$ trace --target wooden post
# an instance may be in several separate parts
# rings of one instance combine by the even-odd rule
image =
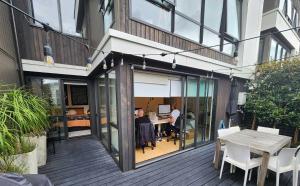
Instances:
[[[215,156],[215,160],[214,165],[215,169],[219,169],[220,161],[220,155],[221,147],[221,143],[220,139],[217,139],[216,143]]]
[[[270,155],[268,152],[263,152],[262,161],[261,169],[258,182],[258,186],[264,186],[266,176],[268,168],[268,166]]]

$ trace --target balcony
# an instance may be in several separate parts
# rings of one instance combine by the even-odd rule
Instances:
[[[279,9],[273,9],[263,14],[262,24],[261,31],[265,31],[270,29],[274,29],[274,28],[279,31],[285,30],[293,27],[288,21]],[[283,37],[287,40],[292,47],[298,51],[300,46],[300,39],[296,31],[294,29],[289,31],[283,32],[281,33]]]

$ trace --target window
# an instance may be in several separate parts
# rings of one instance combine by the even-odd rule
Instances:
[[[299,21],[298,18],[298,11],[295,7],[295,5],[294,5],[292,0],[280,0],[279,5],[279,9],[281,10],[285,17],[286,17],[293,27],[297,27],[299,25],[298,22]]]
[[[88,105],[88,99],[87,94],[88,96],[87,88],[86,84],[85,86],[79,85],[71,85],[71,95],[72,105]]]
[[[241,13],[240,9],[241,5],[240,0],[189,0],[189,3],[185,0],[176,0],[174,5],[174,1],[168,0],[168,6],[167,6],[159,0],[131,0],[131,17],[163,29],[207,46],[220,45],[222,46],[213,47],[213,49],[218,50],[232,56],[237,47],[235,43],[240,39],[240,31],[239,29]]]
[[[269,61],[271,61],[276,60],[274,61],[282,60],[286,59],[289,50],[283,46],[283,45],[279,43],[274,39],[272,37],[271,41],[269,57]]]
[[[103,11],[104,19],[104,32],[106,33],[108,30],[112,25],[114,20],[114,16],[113,13],[114,15],[113,6],[114,8],[113,0],[102,0],[101,2],[101,6]]]
[[[199,42],[200,34],[199,36],[200,28],[197,24],[196,24],[183,17],[179,15],[175,14],[175,24],[174,33],[178,34],[179,35],[183,36],[189,39],[193,40],[197,42]]]
[[[32,0],[33,11],[34,15],[35,18],[47,23],[52,27],[55,29],[60,30],[59,15],[58,2],[53,0]]]
[[[201,1],[199,0],[193,0],[189,3],[187,3],[183,0],[177,0],[175,10],[176,10],[175,14],[174,33],[195,41],[198,42],[200,41],[200,19],[201,5]]]
[[[240,6],[239,1],[233,0],[227,0],[227,21],[226,30],[227,34],[228,34],[238,39],[239,39],[239,8]]]
[[[53,28],[64,33],[79,36],[81,36],[81,34],[76,32],[76,22],[74,13],[75,5],[75,0],[31,0],[32,4],[33,12],[33,16],[38,19],[42,21],[47,23]],[[40,26],[42,26],[40,24],[36,23],[34,23]]]
[[[138,19],[153,25],[169,31],[171,30],[171,11],[166,10],[156,5],[145,0],[132,0],[131,2],[132,6],[131,9],[132,7],[131,13],[134,18]]]
[[[176,11],[181,13],[194,20],[200,23],[201,9],[201,0],[189,0],[189,3],[186,3],[186,0],[177,0],[176,3],[176,8],[175,6]]]
[[[223,9],[223,0],[206,0],[205,2],[204,19],[204,25],[218,32],[220,31],[221,20]]]

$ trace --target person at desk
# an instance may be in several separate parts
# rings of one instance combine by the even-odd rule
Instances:
[[[180,111],[177,108],[175,104],[173,105],[172,106],[172,112],[170,113],[169,122],[169,123],[166,128],[167,140],[168,142],[171,135],[171,131],[176,131],[176,133],[180,130],[177,125],[176,127],[175,124],[177,120],[177,119],[180,115]]]

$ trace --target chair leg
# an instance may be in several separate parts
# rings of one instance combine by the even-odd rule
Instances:
[[[224,162],[225,158],[223,158],[221,167],[220,174],[219,178],[221,179],[222,178],[222,174],[224,166]]]
[[[260,173],[260,165],[257,170],[257,184],[258,186],[258,182]]]
[[[230,174],[234,173],[233,172],[233,165],[231,163],[230,168]]]
[[[280,177],[280,173],[276,173],[276,186],[279,186]]]
[[[298,170],[294,170],[296,171],[293,171],[293,186],[297,186],[298,184]]]
[[[244,181],[243,186],[246,186],[248,175],[248,171],[250,170],[246,169],[245,172]]]
[[[249,178],[248,180],[251,181],[252,173],[253,169],[250,169]]]

